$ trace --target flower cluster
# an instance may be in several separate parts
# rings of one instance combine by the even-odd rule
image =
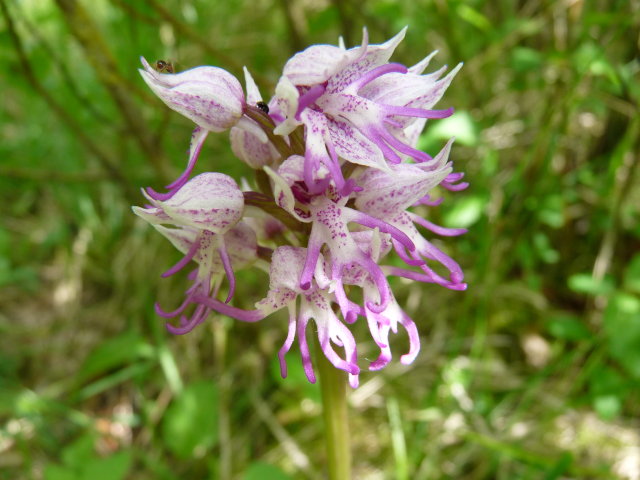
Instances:
[[[180,306],[169,312],[156,305],[157,314],[168,319],[167,329],[174,334],[188,333],[213,311],[247,322],[256,322],[285,307],[289,316],[288,334],[279,353],[282,375],[286,377],[285,355],[297,338],[307,379],[316,381],[306,337],[307,324],[313,320],[322,352],[335,367],[349,373],[350,385],[357,387],[359,371],[357,344],[349,325],[365,320],[380,355],[367,368],[378,371],[391,361],[389,334],[398,332],[398,324],[408,332],[409,349],[399,360],[406,365],[414,360],[420,348],[417,326],[398,304],[387,279],[396,276],[464,291],[463,272],[456,262],[426,238],[424,231],[441,236],[461,235],[465,230],[439,227],[410,210],[414,207],[438,205],[442,199],[432,199],[432,190],[438,186],[454,192],[466,188],[462,173],[454,173],[449,157],[451,140],[434,157],[415,148],[427,120],[448,117],[453,109],[433,110],[461,66],[444,75],[446,68],[423,75],[433,54],[411,67],[388,62],[406,30],[385,43],[369,46],[366,29],[360,47],[315,45],[293,56],[286,64],[273,96],[266,104],[249,72],[245,69],[246,95],[236,77],[220,68],[205,66],[175,74],[157,72],[142,58],[141,75],[149,86],[167,105],[196,123],[185,171],[161,193],[149,188],[144,192],[149,204],[132,208],[185,255],[181,260],[162,275],[167,278],[193,262],[197,265],[188,277],[192,281]],[[256,172],[255,192],[245,179],[241,189],[233,178],[221,173],[205,173],[191,177],[207,133],[228,130],[233,153]],[[232,305],[236,270],[253,267],[269,270],[269,289],[250,311]],[[358,304],[348,297],[356,288],[362,301]],[[402,261],[388,262],[393,255]]]

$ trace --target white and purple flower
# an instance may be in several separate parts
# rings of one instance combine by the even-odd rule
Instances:
[[[349,48],[315,44],[287,61],[273,98],[265,104],[255,83],[245,68],[247,99],[235,77],[216,67],[201,67],[174,75],[155,73],[144,60],[143,78],[165,103],[196,123],[186,170],[163,194],[147,189],[145,194],[151,205],[133,210],[172,242],[185,256],[162,276],[171,276],[192,261],[198,266],[189,276],[193,282],[177,310],[166,312],[156,305],[156,312],[166,318],[180,317],[180,325],[166,324],[170,332],[181,334],[190,331],[213,311],[247,322],[256,322],[285,307],[289,312],[288,334],[279,353],[282,375],[287,376],[285,356],[297,338],[307,379],[316,381],[306,336],[307,326],[313,319],[321,351],[335,367],[348,373],[351,386],[357,387],[360,370],[356,340],[349,325],[364,320],[380,354],[367,368],[378,371],[392,360],[388,336],[404,327],[409,339],[409,349],[399,360],[406,365],[415,359],[421,347],[417,327],[395,298],[387,277],[398,276],[459,291],[467,288],[461,266],[428,239],[431,233],[442,237],[461,235],[465,230],[439,227],[416,213],[440,202],[430,196],[436,186],[454,192],[467,187],[449,159],[452,141],[433,157],[415,146],[427,120],[448,117],[453,109],[434,110],[461,65],[444,76],[445,68],[423,75],[433,54],[410,68],[388,61],[405,34],[405,30],[381,45],[369,45],[366,30],[361,47]],[[229,130],[233,153],[257,172],[255,185],[244,182],[243,193],[232,178],[220,173],[207,173],[189,179],[207,133]],[[231,305],[235,284],[234,270],[255,265],[269,271],[270,280],[267,294],[248,310]],[[361,303],[354,302],[349,293],[359,289]],[[404,268],[388,261],[393,257],[404,261]],[[226,277],[228,286],[226,299],[220,291]],[[183,312],[195,305],[190,317]]]
[[[418,162],[430,161],[431,156],[414,148],[416,127],[410,128],[416,121],[421,127],[428,118],[444,118],[452,114],[453,109],[432,110],[459,69],[460,65],[444,78],[439,80],[442,70],[430,75],[420,75],[430,60],[430,56],[410,69],[400,64],[387,63],[393,52],[405,35],[405,28],[397,36],[382,45],[369,45],[365,29],[362,46],[348,50],[326,45],[317,45],[297,54],[286,64],[272,103],[274,107],[273,118],[281,121],[275,133],[288,134],[301,124],[305,129],[305,180],[310,190],[317,193],[323,189],[325,182],[320,182],[313,176],[321,164],[328,169],[339,191],[345,185],[339,163],[348,162],[376,169],[387,169],[389,165],[401,163],[403,153]]]
[[[186,333],[206,318],[211,309],[200,303],[188,320],[182,313],[193,302],[195,296],[216,296],[224,276],[228,279],[229,287],[226,302],[230,302],[235,290],[235,276],[232,265],[245,267],[257,258],[257,243],[254,231],[241,221],[244,207],[244,197],[234,180],[229,176],[219,173],[204,173],[191,179],[168,200],[162,202],[147,195],[150,205],[145,208],[133,207],[134,213],[152,225],[185,255],[179,262],[161,275],[168,277],[178,272],[193,260],[199,265],[190,275],[193,284],[186,292],[184,302],[174,311],[166,312],[157,304],[156,312],[167,319],[181,315],[181,327],[166,326],[174,333]],[[170,225],[175,228],[168,228],[163,225]]]

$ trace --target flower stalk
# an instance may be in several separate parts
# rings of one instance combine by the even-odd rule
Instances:
[[[351,455],[347,397],[347,374],[335,368],[325,357],[316,338],[315,351],[320,380],[325,438],[328,472],[330,480],[351,480]]]

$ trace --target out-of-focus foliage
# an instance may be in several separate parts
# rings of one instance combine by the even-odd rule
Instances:
[[[238,76],[247,64],[267,98],[287,57],[311,43],[335,43],[341,34],[348,45],[358,45],[365,24],[374,43],[388,38],[408,23],[410,29],[395,58],[410,65],[437,48],[436,64],[466,62],[440,105],[458,109],[451,119],[430,122],[420,146],[433,154],[450,135],[458,138],[451,156],[472,185],[428,213],[436,223],[471,229],[464,238],[443,244],[464,267],[471,288],[463,293],[398,283],[399,297],[419,325],[424,348],[410,369],[396,363],[385,372],[362,375],[362,386],[350,396],[356,479],[640,478],[640,191],[638,187],[640,3],[636,0],[509,1],[505,0],[328,1],[88,0],[0,0],[3,15],[0,30],[1,92],[0,133],[0,478],[57,480],[219,478],[255,479],[324,478],[318,387],[308,384],[292,351],[289,378],[282,380],[274,363],[287,323],[278,316],[257,325],[242,325],[218,316],[185,337],[170,337],[152,308],[156,297],[166,306],[178,302],[183,286],[178,279],[160,281],[159,274],[179,257],[169,244],[132,216],[128,206],[142,203],[139,186],[159,187],[183,168],[191,126],[150,94],[137,74],[138,57],[171,60],[179,70],[202,64],[220,65]],[[197,168],[224,171],[237,179],[252,174],[232,157],[225,134],[210,138]],[[266,277],[244,276],[235,295],[249,305],[266,291]],[[402,336],[393,351],[402,351]]]

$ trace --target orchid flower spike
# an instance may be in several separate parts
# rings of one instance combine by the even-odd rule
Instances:
[[[178,307],[168,312],[156,303],[156,314],[168,320],[166,329],[175,334],[188,333],[214,312],[245,322],[257,322],[284,308],[289,314],[287,334],[278,354],[283,378],[287,373],[285,356],[297,340],[306,376],[313,383],[316,379],[306,333],[311,321],[320,351],[334,367],[347,373],[351,387],[357,387],[363,367],[358,361],[358,343],[351,325],[364,322],[378,352],[369,359],[368,370],[380,370],[392,361],[390,335],[404,329],[409,341],[399,359],[402,364],[411,364],[420,351],[419,327],[402,308],[388,278],[396,275],[415,282],[434,283],[452,290],[466,290],[462,267],[431,238],[461,235],[465,229],[440,227],[422,216],[444,201],[433,194],[439,189],[457,192],[468,186],[449,158],[453,138],[434,157],[418,148],[418,140],[428,120],[451,116],[452,108],[434,109],[461,66],[424,73],[434,53],[410,67],[388,61],[405,35],[405,29],[382,44],[370,44],[365,29],[361,46],[349,49],[344,46],[314,45],[288,59],[271,100],[264,100],[248,70],[244,68],[246,95],[234,76],[217,67],[200,67],[177,74],[156,73],[143,58],[142,78],[169,107],[195,122],[186,170],[161,193],[148,188],[143,192],[149,204],[132,209],[172,243],[184,256],[161,276],[172,276],[191,263],[195,268],[187,275],[191,283]],[[242,191],[229,175],[211,172],[191,177],[207,134],[227,130],[233,154],[253,171],[255,180],[241,179]],[[235,270],[257,266],[270,277],[262,299],[234,304]]]

